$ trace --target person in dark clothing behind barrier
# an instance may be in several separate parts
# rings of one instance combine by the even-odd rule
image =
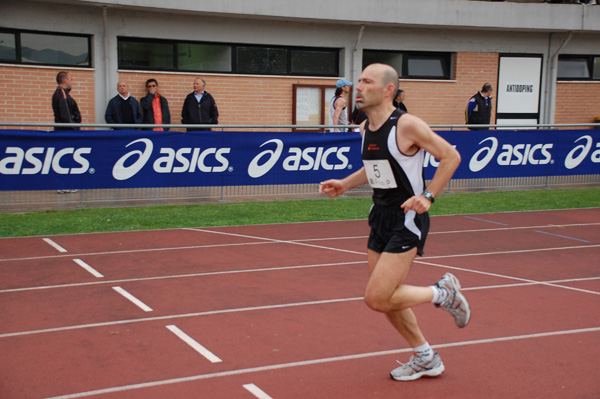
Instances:
[[[58,85],[52,97],[52,107],[54,114],[54,123],[81,123],[82,119],[78,106],[75,100],[71,97],[70,93],[73,81],[70,72],[62,71],[57,74],[56,79]],[[80,130],[80,127],[55,127],[55,130]]]
[[[402,102],[405,100],[406,96],[405,92],[403,90],[399,89],[393,102],[394,106],[398,109],[405,112],[408,112],[406,107],[404,103]]]
[[[54,119],[55,123],[81,123],[82,119],[77,103],[70,95],[73,82],[71,74],[65,71],[61,71],[57,74],[56,79],[58,86],[52,97],[52,106],[54,114]],[[79,190],[73,189],[59,189],[56,193],[63,194],[76,192]],[[55,127],[55,130],[80,130],[80,127]]]
[[[219,112],[215,101],[212,95],[204,90],[206,83],[204,79],[196,78],[194,81],[194,92],[188,94],[184,102],[182,110],[182,124],[218,124]],[[210,128],[188,128],[187,131],[210,131]]]
[[[358,109],[355,105],[355,107],[351,115],[351,119],[350,123],[356,125],[360,125],[363,121],[367,119],[367,116],[362,110]],[[360,129],[361,128],[357,128],[353,130],[359,133]]]
[[[106,122],[110,124],[142,124],[142,113],[141,108],[137,100],[129,94],[128,86],[126,82],[120,81],[117,86],[118,94],[110,100],[107,106],[105,117]],[[116,130],[120,128],[113,128]]]
[[[490,124],[492,104],[492,96],[491,96],[493,89],[491,83],[485,83],[483,86],[481,91],[471,97],[466,109],[465,116],[466,124],[473,125],[479,124],[484,125]],[[469,127],[470,130],[486,130],[489,128],[479,127]]]
[[[143,114],[142,123],[147,124],[170,124],[171,120],[168,102],[167,99],[158,92],[158,83],[156,79],[151,78],[146,81],[146,87],[148,94],[144,97],[140,99],[140,104]],[[168,131],[170,128],[164,128],[156,127],[151,130],[158,131]]]

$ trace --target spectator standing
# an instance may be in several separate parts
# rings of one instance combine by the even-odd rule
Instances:
[[[336,83],[336,89],[334,95],[330,101],[329,106],[330,124],[335,125],[348,126],[347,103],[347,99],[350,87],[354,84],[344,79],[339,79]],[[333,128],[331,132],[343,132],[347,131],[347,127],[342,128]]]
[[[71,97],[70,92],[72,87],[73,81],[71,74],[65,71],[61,71],[56,75],[56,80],[58,85],[52,97],[52,106],[54,114],[54,119],[55,123],[81,123],[81,115],[76,101]],[[73,189],[59,189],[56,193],[63,194],[76,192],[79,190]],[[55,130],[80,130],[80,127],[55,127]]]
[[[204,90],[206,85],[205,79],[197,78],[194,81],[194,92],[188,94],[184,101],[182,112],[182,124],[218,124],[218,120],[219,114],[217,105],[212,95]],[[188,128],[187,131],[210,131],[210,128]]]
[[[492,104],[492,95],[493,89],[491,83],[485,83],[482,88],[482,90],[473,96],[471,98],[467,106],[465,118],[468,125],[486,125],[490,124]],[[470,130],[485,130],[489,128],[473,127],[469,127]]]
[[[129,92],[127,83],[123,81],[120,81],[117,86],[118,94],[110,100],[107,106],[105,117],[106,122],[112,124],[142,124],[142,115],[141,108],[138,102]]]
[[[149,93],[140,100],[140,105],[142,109],[143,116],[142,119],[142,123],[147,124],[170,124],[171,120],[168,102],[167,99],[158,92],[158,83],[156,79],[151,78],[146,81],[146,90]],[[158,131],[170,130],[168,128],[156,127],[151,130]]]
[[[62,71],[57,74],[56,79],[58,85],[52,97],[52,107],[54,114],[54,123],[81,123],[81,115],[76,101],[71,97],[70,92],[72,88],[73,80],[71,74],[65,71]],[[55,127],[55,130],[80,130],[80,127]]]
[[[395,107],[399,110],[406,112],[408,112],[406,107],[404,103],[402,102],[405,100],[406,96],[405,92],[403,90],[399,89],[397,92],[394,102],[393,102]]]
[[[364,111],[363,111],[359,109],[355,106],[353,111],[351,115],[351,121],[350,123],[354,125],[360,125],[363,121],[367,119],[367,116]],[[359,132],[360,128],[359,127],[355,129],[353,130]]]

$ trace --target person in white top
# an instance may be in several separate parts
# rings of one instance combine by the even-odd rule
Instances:
[[[336,90],[334,95],[330,101],[330,125],[341,125],[345,128],[334,128],[330,131],[337,132],[343,132],[347,131],[348,119],[347,104],[347,100],[350,88],[354,84],[344,79],[339,79],[336,83]]]

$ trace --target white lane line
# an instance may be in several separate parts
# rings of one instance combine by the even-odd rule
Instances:
[[[110,393],[130,391],[136,389],[149,388],[167,385],[239,375],[315,365],[351,360],[392,355],[403,353],[411,352],[412,348],[399,349],[342,356],[279,364],[227,371],[208,374],[203,374],[185,377],[121,386],[71,394],[53,397],[46,399],[73,399]],[[582,329],[557,331],[524,335],[511,336],[449,343],[436,345],[431,346],[436,349],[443,348],[458,347],[510,341],[532,339],[556,336],[600,332],[600,327],[593,327]]]
[[[282,240],[265,237],[262,237],[249,235],[233,233],[209,230],[193,228],[185,228],[185,230],[197,231],[206,233],[215,234],[253,239],[264,241],[272,243],[277,243],[290,244],[310,247],[312,248],[323,249],[340,252],[362,255],[366,255],[364,251],[355,251],[325,246],[316,245],[312,244],[308,244],[299,240]]]
[[[217,310],[182,314],[178,314],[134,319],[130,319],[70,326],[45,329],[6,333],[0,334],[0,338],[46,333],[67,331],[88,328],[102,327],[143,322],[148,322],[162,320],[170,320],[174,319],[196,317],[243,312],[269,310],[307,306],[330,304],[365,300],[362,296],[360,297],[344,298],[303,302],[269,305],[252,307]]]
[[[107,255],[114,255],[151,252],[161,252],[183,250],[208,248],[229,247],[255,245],[262,245],[273,244],[270,242],[253,242],[251,243],[218,244],[204,245],[173,247],[151,248],[128,250],[93,252],[88,252],[65,255],[37,256],[16,258],[8,258],[0,259],[0,262],[46,259],[59,258],[70,256],[84,256]]]
[[[270,268],[247,269],[185,274],[180,275],[160,276],[116,280],[97,282],[91,282],[43,286],[6,289],[0,289],[0,294],[4,293],[47,289],[72,287],[101,284],[113,284],[118,283],[180,278],[195,277],[214,275],[223,275],[241,273],[263,272],[306,268],[319,267],[325,267],[343,265],[353,265],[363,263],[366,261],[350,261],[352,262],[331,263],[307,265],[289,266]],[[478,253],[458,254],[426,255],[425,257],[415,260],[416,263],[425,263],[430,260],[435,259],[484,256],[542,252],[552,251],[573,250],[580,250],[598,248],[600,244],[584,245],[562,247],[530,249],[489,252]],[[469,271],[471,269],[459,269]],[[361,254],[366,256],[366,252]]]
[[[176,336],[182,340],[200,354],[212,363],[222,362],[222,360],[195,340],[185,333],[180,329],[174,325],[169,325],[165,327],[176,335]]]
[[[92,267],[80,259],[73,259],[74,262],[90,273],[95,277],[99,278],[103,278],[104,276]]]
[[[120,294],[140,308],[146,312],[154,311],[153,310],[153,309],[149,307],[141,301],[119,286],[115,287],[111,287]]]
[[[426,256],[422,258],[425,260],[431,259],[450,258],[467,257],[478,256],[501,255],[511,254],[530,253],[550,251],[563,250],[583,249],[590,248],[595,248],[600,247],[600,244],[595,244],[593,245],[584,245],[564,247],[541,248],[533,249],[512,250],[504,251],[487,252],[479,253],[454,254],[444,255],[440,255]],[[416,263],[420,260],[415,260]]]
[[[251,393],[258,399],[273,399],[272,397],[267,394],[257,386],[254,384],[244,384],[243,387]]]
[[[145,277],[114,280],[55,285],[47,286],[28,287],[9,289],[0,289],[0,293],[27,291],[60,288],[68,288],[104,284],[112,284],[130,282],[134,282],[158,280],[197,277],[221,275],[227,275],[243,273],[258,273],[276,271],[331,267],[361,265],[366,265],[368,261],[345,262],[321,264],[315,264],[266,268],[230,270],[174,275]]]
[[[68,255],[34,256],[28,257],[6,258],[0,259],[0,262],[22,261],[44,259],[58,258],[70,256],[114,255],[135,253],[172,251],[183,250],[208,248],[227,247],[255,245],[263,245],[277,243],[298,243],[318,241],[328,241],[348,239],[356,239],[369,237],[365,235],[366,236],[337,237],[328,237],[282,241],[265,238],[249,236],[244,236],[260,240],[270,240],[272,241],[251,242],[227,244],[200,245],[194,246],[170,247],[138,249],[80,253]],[[570,224],[558,226],[550,225],[528,226],[505,228],[482,229],[429,232],[429,235],[446,234],[476,233],[479,232],[495,232],[505,230],[528,230],[536,228],[564,227],[587,226],[591,226],[600,225],[600,223],[586,223],[584,224]],[[181,230],[209,231],[203,229],[183,228]],[[366,252],[353,252],[365,255]],[[335,249],[330,247],[320,247],[327,249]],[[220,232],[220,234],[231,234],[224,232]]]
[[[500,227],[480,229],[453,230],[443,231],[429,232],[428,235],[445,234],[475,233],[482,232],[491,232],[504,231],[521,230],[525,230],[545,228],[553,228],[576,227],[582,227],[595,226],[600,225],[600,223],[594,223],[580,223],[576,224],[554,225],[543,225],[529,226],[507,227]]]
[[[62,247],[49,238],[43,238],[43,242],[44,241],[53,247],[60,252],[64,253],[68,251]]]
[[[306,306],[318,306],[330,304],[351,302],[358,301],[365,301],[361,295],[360,297],[353,297],[291,303],[276,304],[252,307],[240,308],[234,308],[190,313],[176,314],[161,316],[94,323],[75,325],[37,330],[32,330],[4,333],[0,334],[0,339],[10,337],[49,333],[68,331],[90,328],[104,327],[118,325],[139,323],[195,317],[199,317],[244,312],[282,309]],[[600,277],[584,278],[543,281],[536,282],[531,280],[527,280],[523,283],[507,284],[501,284],[489,286],[475,287],[462,287],[463,291],[494,289],[499,288],[508,288],[531,285],[548,285],[560,288],[572,289],[570,287],[555,284],[598,280]],[[426,263],[425,264],[432,266],[469,272],[475,272],[471,270],[451,266]],[[585,292],[596,295],[600,295],[598,292],[582,290],[576,290],[581,292]],[[495,275],[502,278],[511,279],[511,276]]]
[[[570,290],[596,295],[600,295],[600,292],[577,288],[564,285],[556,284],[552,282],[539,281],[523,278],[512,276],[489,272],[482,271],[473,269],[469,269],[453,266],[438,264],[419,260],[415,260],[415,264],[416,263],[447,269],[460,270],[465,272],[483,275],[496,277],[524,282],[530,285],[542,285],[556,288],[560,288]],[[465,290],[469,290],[469,288],[462,288]]]

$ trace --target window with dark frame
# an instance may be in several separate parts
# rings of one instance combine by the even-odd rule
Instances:
[[[23,64],[29,64],[61,66],[92,67],[91,52],[91,36],[66,33],[8,30],[0,29],[0,61]]]
[[[324,76],[339,77],[339,49],[237,44],[219,44],[213,43],[118,37],[118,65],[120,69],[168,70],[177,71],[212,72],[248,74],[275,75]]]
[[[575,80],[579,80],[583,81],[590,80],[600,80],[600,55],[560,55],[558,61],[557,79],[562,81]]]
[[[400,78],[409,79],[433,79],[448,80],[452,79],[452,53],[444,52],[418,52],[394,51],[372,50],[363,50],[363,68],[374,63],[382,63],[390,65],[396,69]]]
[[[174,58],[175,50],[173,44],[160,42],[151,43],[142,41],[138,42],[129,42],[126,41],[118,43],[118,56],[120,67],[139,69],[172,70],[174,67]]]
[[[0,60],[9,61],[17,61],[17,54],[16,33],[0,32]]]

